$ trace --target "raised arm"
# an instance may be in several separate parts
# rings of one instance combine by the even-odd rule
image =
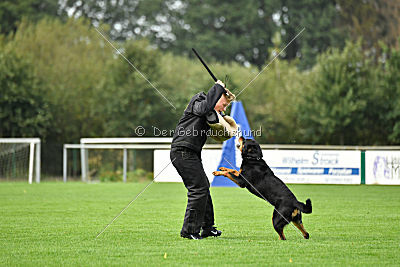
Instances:
[[[212,110],[213,110],[216,104],[222,95],[222,94],[226,92],[225,88],[223,87],[224,85],[222,82],[218,81],[208,92],[205,99],[201,101],[196,101],[193,105],[193,113],[196,115],[201,116],[205,115]]]

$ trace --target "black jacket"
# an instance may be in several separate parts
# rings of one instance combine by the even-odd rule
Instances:
[[[227,91],[219,84],[215,84],[206,94],[203,92],[196,94],[190,101],[176,127],[173,137],[171,147],[186,147],[198,152],[200,152],[206,141],[207,137],[207,132],[210,128],[207,122],[206,115],[213,110],[221,95]]]

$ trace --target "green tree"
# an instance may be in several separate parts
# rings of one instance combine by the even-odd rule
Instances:
[[[31,62],[19,56],[13,51],[0,45],[0,136],[5,137],[37,137],[46,138],[50,129],[52,121],[51,105],[46,98],[45,91],[45,86],[34,73]]]
[[[71,10],[74,15],[83,15],[91,19],[95,25],[101,21],[111,25],[110,33],[115,39],[138,38],[145,37],[149,39],[162,50],[170,51],[176,54],[193,56],[190,49],[195,46],[205,58],[226,62],[234,61],[247,64],[251,63],[261,67],[268,55],[268,48],[271,44],[271,36],[276,30],[276,26],[272,19],[276,0],[231,1],[225,0],[217,2],[211,0],[199,1],[190,0],[178,1],[164,1],[160,0],[150,1],[130,1],[126,2],[112,1],[81,1],[71,0],[66,3],[62,10]]]
[[[289,45],[285,51],[284,58],[289,59],[300,58],[299,65],[301,69],[310,69],[315,63],[316,59],[319,54],[325,51],[330,47],[335,47],[342,48],[344,45],[344,41],[347,36],[345,31],[340,25],[340,14],[336,8],[335,1],[327,0],[305,0],[301,1],[295,0],[285,0],[277,2],[277,9],[274,15],[279,27],[282,37],[282,43],[287,44],[304,28],[306,29]]]
[[[400,49],[396,49],[392,48],[389,53],[389,57],[385,65],[385,73],[383,79],[385,91],[384,90],[385,103],[388,108],[387,112],[383,114],[387,121],[386,127],[390,127],[390,132],[389,139],[391,144],[400,144]]]
[[[295,62],[280,61],[276,60],[248,87],[240,94],[239,99],[243,102],[249,122],[254,130],[262,128],[262,136],[256,139],[263,143],[302,143],[302,138],[297,134],[296,115],[300,93],[303,87],[304,74],[298,71]],[[256,74],[252,73],[250,78],[241,86],[243,89],[246,85]]]
[[[282,44],[287,44],[304,26],[307,30],[287,48],[284,57],[290,60],[300,57],[300,67],[309,68],[314,64],[316,55],[324,51],[329,47],[343,47],[346,34],[345,28],[339,24],[340,14],[335,5],[335,1],[325,0],[286,0],[282,1],[272,0],[246,0],[232,1],[224,0],[216,2],[211,0],[197,1],[193,0],[147,1],[142,0],[125,2],[108,0],[100,1],[91,0],[87,1],[70,0],[60,7],[63,11],[68,11],[73,16],[84,16],[90,18],[93,24],[97,25],[101,22],[111,25],[110,34],[115,40],[124,40],[128,38],[147,38],[162,50],[170,51],[178,55],[183,55],[192,57],[191,48],[196,47],[208,61],[212,59],[221,62],[228,62],[235,61],[245,65],[253,64],[260,68],[270,56],[268,50],[272,45],[272,38],[277,31],[281,34],[283,40]]]
[[[21,20],[24,17],[34,22],[38,21],[44,17],[49,16],[57,17],[57,12],[59,8],[58,1],[50,0],[20,0],[16,1],[12,0],[2,0],[0,3],[0,33],[9,34],[7,33],[15,32],[18,24]]]
[[[153,88],[138,72],[134,70],[130,64],[123,60],[118,59],[113,62],[109,69],[107,80],[103,87],[102,94],[95,98],[98,104],[95,109],[102,117],[104,121],[104,132],[99,134],[106,136],[132,136],[135,134],[134,129],[139,126],[143,126],[147,131],[146,136],[151,136],[154,131],[153,127],[160,129],[173,129],[175,125],[175,114],[177,111],[167,102],[169,101],[175,106],[176,102],[173,96],[171,88],[166,87],[161,81],[160,76],[160,52],[150,47],[148,41],[136,41],[126,42],[123,47],[124,53],[126,57],[157,89]]]
[[[377,83],[375,74],[376,69],[369,59],[363,55],[360,41],[355,44],[348,42],[344,50],[334,49],[322,54],[319,58],[304,92],[303,99],[299,108],[299,124],[303,130],[305,140],[314,144],[323,144],[356,145],[381,143],[382,139],[382,132],[379,132],[380,124],[378,120],[383,102],[378,99],[379,93],[376,89]]]
[[[103,128],[103,118],[98,114],[94,113],[94,107],[99,104],[94,101],[96,95],[101,94],[108,69],[109,62],[113,60],[113,52],[108,45],[90,25],[87,21],[71,19],[64,23],[56,19],[45,19],[33,25],[26,20],[21,23],[12,40],[7,43],[7,47],[13,47],[19,56],[29,59],[37,76],[46,84],[46,96],[52,104],[54,117],[54,123],[51,134],[51,141],[66,142],[76,141],[85,136],[98,136]]]
[[[263,1],[258,0],[246,1],[219,1],[217,4],[215,1],[207,0],[205,1],[184,1],[184,7],[179,18],[184,23],[184,27],[175,27],[172,31],[176,37],[176,41],[170,44],[169,50],[175,53],[180,53],[184,52],[192,57],[191,48],[195,47],[208,59],[214,59],[220,62],[226,62],[235,61],[245,65],[252,64],[261,67],[269,56],[268,49],[272,45],[271,38],[273,34],[277,29],[276,25],[272,19],[272,15],[275,9],[275,1]]]
[[[399,45],[398,38],[400,34],[400,2],[397,0],[367,0],[363,1],[353,0],[336,0],[341,19],[340,22],[340,27],[347,29],[350,33],[349,37],[354,41],[360,38],[363,38],[363,48],[374,54],[380,55],[382,51],[381,47],[381,43],[383,43],[387,46],[392,47],[396,47]]]

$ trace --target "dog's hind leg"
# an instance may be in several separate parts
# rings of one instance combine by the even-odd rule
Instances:
[[[305,229],[302,223],[302,216],[300,211],[299,214],[298,212],[294,218],[293,216],[293,219],[292,223],[302,232],[303,236],[305,239],[309,239],[309,234]]]
[[[285,226],[288,224],[290,216],[290,210],[289,213],[287,209],[279,210],[279,214],[276,208],[274,211],[272,220],[275,231],[277,232],[280,238],[280,240],[286,240],[286,238],[283,232]],[[286,218],[284,218],[280,215],[282,215]]]

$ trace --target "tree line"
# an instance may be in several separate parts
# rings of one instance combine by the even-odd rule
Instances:
[[[71,17],[76,18],[87,18],[95,27],[102,23],[109,25],[109,35],[113,40],[124,41],[128,39],[147,39],[161,50],[171,52],[176,55],[192,56],[190,50],[192,46],[203,47],[205,57],[223,63],[236,62],[246,65],[250,64],[261,68],[272,52],[269,48],[274,46],[273,36],[278,34],[282,44],[287,44],[302,28],[306,28],[305,32],[286,49],[281,58],[287,60],[298,59],[298,67],[302,69],[310,69],[315,63],[318,55],[331,47],[343,48],[347,39],[355,41],[362,37],[363,48],[378,56],[382,53],[381,43],[391,46],[397,46],[400,32],[400,0],[240,0],[233,1],[227,0],[214,1],[210,0],[154,0],[150,1],[140,0],[121,1],[109,0],[62,0],[58,1],[48,0],[3,0],[0,4],[0,33],[7,34],[17,31],[17,26],[23,16],[35,22],[45,17],[56,17],[64,21]]]
[[[200,91],[207,91],[212,85],[212,81],[198,61],[154,48],[147,39],[114,42],[128,59],[155,85],[160,94],[107,44],[86,19],[70,19],[65,22],[47,18],[34,24],[23,20],[15,33],[3,38],[0,46],[1,136],[39,136],[49,141],[62,143],[78,141],[80,137],[109,136],[133,136],[135,127],[141,125],[151,134],[153,128],[173,130],[190,97]],[[343,49],[332,48],[319,55],[312,69],[304,71],[298,69],[297,61],[275,60],[238,98],[244,104],[251,126],[257,128],[262,127],[263,131],[260,141],[266,143],[295,143],[361,145],[399,144],[400,138],[399,78],[400,52],[395,48],[385,48],[385,61],[364,53],[361,40],[356,42],[348,41]],[[228,87],[238,94],[260,70],[255,66],[246,67],[237,62],[221,63],[211,60],[211,67],[219,78],[229,75]],[[177,109],[172,108],[163,96],[167,98]],[[269,57],[263,64],[270,62]]]

